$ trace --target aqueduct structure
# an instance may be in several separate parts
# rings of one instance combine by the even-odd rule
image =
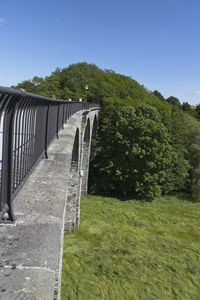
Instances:
[[[91,139],[96,136],[100,106],[94,104],[54,100],[21,91],[10,89],[0,88],[0,107],[1,127],[0,146],[1,164],[0,175],[1,179],[0,210],[0,300],[47,300],[60,299],[60,293],[64,231],[71,232],[79,227],[80,219],[80,197],[87,194],[87,187],[90,155]]]

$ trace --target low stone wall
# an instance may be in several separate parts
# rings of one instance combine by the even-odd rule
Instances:
[[[60,292],[62,261],[63,243],[64,228],[69,231],[73,231],[79,226],[81,185],[84,174],[82,170],[83,152],[83,143],[88,119],[91,125],[99,111],[91,111],[83,115],[79,112],[72,117],[59,134],[59,139],[55,139],[48,149],[48,159],[42,159],[38,164],[26,182],[14,201],[14,208],[17,219],[16,223],[12,225],[0,225],[0,300],[18,300],[22,299],[33,300],[45,300],[60,299]],[[72,162],[73,155],[76,151],[76,160]],[[89,133],[90,139],[92,135],[92,125]],[[76,140],[77,129],[79,133]],[[85,170],[85,174],[88,174],[88,170]]]

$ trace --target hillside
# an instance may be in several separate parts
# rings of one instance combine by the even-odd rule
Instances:
[[[200,250],[200,238],[199,234],[200,228],[200,204],[188,202],[174,197],[160,198],[152,202],[122,201],[115,199],[90,196],[81,200],[81,226],[79,231],[73,234],[65,236],[62,283],[62,300],[107,300],[130,300],[139,299],[143,300],[168,299],[186,300],[199,299],[200,291],[200,268],[199,264]]]
[[[84,63],[79,63],[77,64],[73,64],[66,68],[60,69],[59,68],[49,76],[43,78],[36,76],[33,79],[24,81],[18,84],[18,87],[24,88],[27,91],[51,97],[55,96],[62,99],[68,99],[70,98],[76,100],[80,98],[85,98],[86,96],[85,86],[88,85],[87,100],[91,102],[98,102],[102,104],[115,98],[115,99],[122,100],[124,104],[129,103],[135,104],[136,103],[151,103],[158,102],[158,97],[143,86],[133,79],[124,75],[118,74],[111,70],[102,70],[95,65]]]

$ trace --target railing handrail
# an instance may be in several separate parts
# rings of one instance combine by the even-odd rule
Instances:
[[[56,99],[44,96],[43,96],[36,94],[28,92],[20,88],[13,88],[0,86],[0,94],[5,94],[13,96],[30,97],[38,98],[38,99],[50,102],[61,103],[67,103],[65,102],[72,103],[79,103],[79,101],[74,100],[70,100],[70,101],[67,99],[65,100],[57,98]]]

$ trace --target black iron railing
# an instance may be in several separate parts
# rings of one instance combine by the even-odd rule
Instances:
[[[59,130],[63,127],[64,123],[75,113],[83,109],[93,109],[99,105],[88,103],[82,103],[74,101],[68,101],[56,100],[24,92],[20,90],[0,87],[0,222],[13,222],[15,218],[12,207],[13,199],[25,181],[40,158],[43,156],[47,158],[47,149],[54,137],[58,137]]]

